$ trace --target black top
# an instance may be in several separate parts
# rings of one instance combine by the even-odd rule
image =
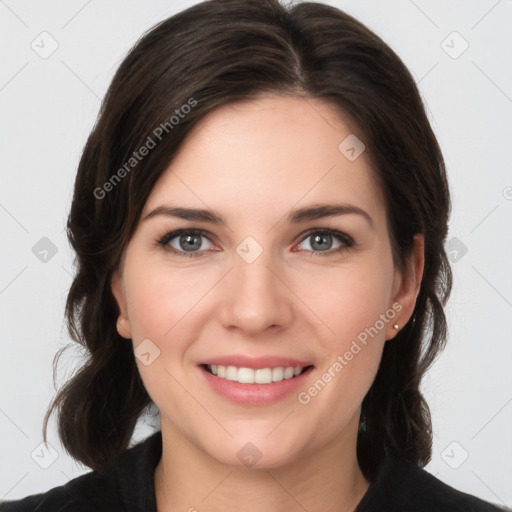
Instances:
[[[162,436],[159,430],[142,442],[125,451],[119,458],[100,471],[91,471],[45,493],[35,494],[16,501],[5,501],[0,503],[0,512],[157,512],[153,478],[155,469],[161,457],[162,449]],[[389,458],[382,465],[377,476],[371,484],[355,512],[498,512],[504,509],[481,500],[471,495],[463,493],[445,484],[423,469],[404,461]]]

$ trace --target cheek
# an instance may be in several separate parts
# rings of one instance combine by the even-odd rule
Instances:
[[[337,269],[315,274],[315,279],[303,280],[301,289],[307,305],[322,322],[318,329],[326,334],[316,338],[321,346],[320,352],[322,356],[319,369],[319,382],[315,389],[311,390],[317,404],[336,411],[340,419],[349,410],[356,410],[374,379],[378,369],[383,348],[386,341],[386,329],[393,321],[395,313],[389,302],[390,293],[393,277],[393,270],[391,259],[370,257],[366,260],[362,259],[352,265],[348,264]]]
[[[203,324],[200,318],[204,318],[208,292],[218,280],[218,275],[213,271],[208,274],[157,264],[149,265],[142,262],[131,261],[131,275],[126,274],[125,281],[126,292],[128,299],[128,312],[135,354],[147,352],[145,347],[149,347],[149,352],[156,355],[149,365],[144,364],[142,357],[136,359],[140,375],[149,394],[156,404],[161,408],[167,403],[177,411],[186,405],[180,399],[184,392],[179,383],[183,383],[187,377],[187,371],[190,367],[189,347],[200,337]]]
[[[171,407],[177,417],[184,416],[187,410],[187,401],[183,401],[183,389],[180,385],[184,380],[183,365],[186,352],[192,340],[198,337],[198,328],[197,315],[201,308],[201,299],[209,289],[206,280],[191,272],[182,272],[175,268],[171,269],[155,265],[149,266],[132,260],[131,265],[131,275],[125,274],[125,284],[128,301],[128,312],[135,354],[143,351],[137,347],[146,347],[151,356],[151,363],[146,365],[141,357],[136,359],[138,370],[148,393],[161,411]]]
[[[157,345],[162,345],[168,340],[176,337],[176,333],[187,324],[188,316],[200,306],[200,302],[211,286],[207,284],[212,281],[206,277],[203,272],[193,272],[174,267],[169,269],[162,265],[149,265],[145,262],[132,261],[131,266],[132,270],[131,274],[126,276],[126,293],[128,297],[128,312],[134,343],[140,342],[142,339],[149,338]]]
[[[326,335],[324,339],[334,348],[343,349],[347,341],[357,338],[366,329],[371,328],[391,306],[389,301],[393,280],[393,270],[392,263],[386,258],[378,258],[369,253],[366,258],[355,259],[342,264],[337,268],[324,268],[313,273],[297,276],[293,286],[299,296],[310,311],[323,325]],[[380,336],[385,338],[385,325],[381,321],[376,324]]]

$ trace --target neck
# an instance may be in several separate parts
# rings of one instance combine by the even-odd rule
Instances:
[[[369,483],[364,477],[357,462],[356,447],[358,421],[352,421],[343,434],[321,447],[304,453],[285,465],[269,468],[243,468],[225,465],[200,450],[162,418],[162,457],[155,470],[155,492],[158,512],[195,511],[223,512],[230,509],[251,512],[276,512],[284,510],[292,512],[316,512],[353,512],[369,487]]]

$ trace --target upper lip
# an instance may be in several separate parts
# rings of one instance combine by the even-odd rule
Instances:
[[[272,356],[249,357],[244,355],[228,355],[224,356],[213,357],[199,363],[201,365],[216,365],[242,367],[256,369],[264,368],[287,367],[303,367],[310,366],[311,363],[288,357]]]

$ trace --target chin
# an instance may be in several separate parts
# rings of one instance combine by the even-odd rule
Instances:
[[[222,448],[220,450],[218,445],[208,450],[211,457],[223,464],[241,469],[267,469],[281,467],[291,463],[298,457],[301,451],[301,446],[295,441],[290,447],[290,439],[286,442],[278,436],[272,440],[266,438],[268,431],[264,434],[259,436],[255,435],[237,436]]]

